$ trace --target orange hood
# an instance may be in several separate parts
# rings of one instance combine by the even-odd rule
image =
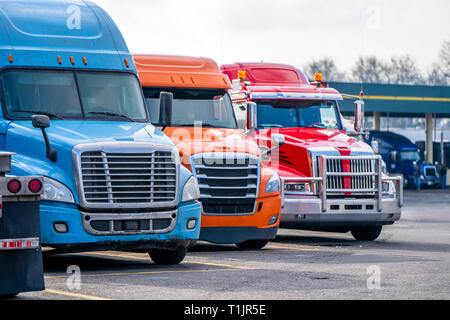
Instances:
[[[190,157],[195,154],[213,152],[227,152],[246,153],[259,157],[260,155],[259,147],[253,139],[246,136],[239,129],[209,128],[181,127],[169,127],[164,130],[164,132],[175,144],[179,150],[181,163],[190,169]]]

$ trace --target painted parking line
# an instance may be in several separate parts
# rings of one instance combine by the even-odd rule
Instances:
[[[192,273],[205,272],[228,271],[233,271],[237,268],[232,269],[230,268],[228,269],[208,269],[186,270],[169,270],[147,271],[126,272],[104,273],[93,273],[87,274],[83,272],[82,277],[99,277],[116,276],[139,275],[159,274],[176,273]],[[45,276],[45,279],[68,278],[71,275],[52,275],[50,276]],[[247,268],[250,269],[254,268]]]
[[[112,300],[110,299],[104,298],[96,296],[82,294],[71,292],[53,289],[45,289],[44,292],[54,294],[68,296],[80,299],[93,300]]]
[[[88,273],[90,274],[83,273],[83,277],[96,277],[117,276],[140,275],[162,274],[173,273],[187,273],[210,272],[222,271],[245,270],[254,270],[255,268],[248,267],[242,266],[236,266],[227,264],[188,260],[184,260],[184,264],[185,263],[197,264],[205,266],[211,266],[225,268],[223,269],[200,269],[166,270],[143,271],[121,272],[99,273]],[[134,259],[141,260],[149,260],[150,258],[145,254],[123,253],[101,252],[85,252],[86,255],[105,256],[116,258]],[[46,275],[45,279],[67,278],[71,275],[63,274],[65,275]]]
[[[269,244],[265,247],[267,248],[276,249],[281,249],[299,251],[320,251],[320,249],[316,248],[306,248],[294,246],[286,245],[279,245]]]
[[[100,255],[114,257],[134,259],[141,260],[148,260],[150,259],[148,255],[144,253],[141,254],[137,253],[119,253],[99,252],[87,252],[82,254],[95,255]],[[221,267],[233,269],[240,269],[244,270],[249,269],[255,269],[248,267],[231,265],[227,264],[207,262],[203,261],[195,261],[190,259],[186,259],[182,261],[184,262],[182,263],[188,263],[204,265]]]

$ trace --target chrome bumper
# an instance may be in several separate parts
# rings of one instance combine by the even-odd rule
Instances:
[[[342,225],[356,223],[356,224],[373,223],[389,224],[400,219],[401,211],[403,204],[403,178],[398,176],[394,177],[382,176],[381,169],[381,157],[377,156],[358,157],[361,158],[375,160],[377,164],[372,172],[359,173],[353,172],[327,172],[324,162],[328,159],[344,159],[349,157],[331,156],[319,156],[321,177],[298,177],[282,178],[282,198],[281,223],[286,222],[291,222],[311,224],[331,224],[336,223]],[[329,189],[327,185],[328,177],[333,176],[345,176],[356,177],[361,175],[374,177],[374,181],[373,188],[367,189],[359,189],[343,188],[339,189],[334,186]],[[314,194],[308,195],[290,194],[285,191],[285,181],[306,182],[310,182],[313,186]],[[328,197],[333,194],[351,193],[360,193],[362,192],[371,192],[373,195],[370,199],[347,196],[340,198]],[[383,196],[382,187],[382,181],[392,181],[395,187],[395,191],[391,197]]]

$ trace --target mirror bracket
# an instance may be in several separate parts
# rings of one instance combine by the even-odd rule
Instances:
[[[32,115],[32,123],[33,127],[41,129],[45,144],[46,148],[46,156],[50,161],[55,162],[57,161],[57,154],[56,150],[52,149],[45,128],[48,128],[50,125],[50,120],[48,116],[46,115]]]

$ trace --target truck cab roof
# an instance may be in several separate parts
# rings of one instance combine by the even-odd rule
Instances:
[[[212,59],[201,57],[173,56],[169,55],[141,55],[133,55],[134,60],[138,69],[138,73],[143,86],[162,87],[204,88],[227,89],[231,89],[231,84],[227,76],[221,74],[217,63]]]
[[[374,130],[370,131],[370,139],[379,139],[383,141],[383,143],[386,143],[392,146],[392,148],[393,148],[397,150],[417,150],[419,149],[417,145],[416,145],[412,142],[406,137],[393,132],[387,131],[379,131]]]
[[[263,62],[259,63],[241,63],[227,64],[220,67],[222,72],[227,75],[231,80],[238,79],[238,71],[245,71],[246,80],[248,84],[245,88],[252,93],[252,99],[318,99],[323,100],[327,99],[336,100],[342,100],[342,97],[337,90],[332,88],[318,87],[311,85],[304,73],[298,69],[291,65],[286,64],[266,63]]]
[[[79,0],[0,0],[0,62],[0,69],[5,67],[82,68],[128,70],[135,70],[132,59],[122,35],[113,21],[105,11],[95,4],[89,1]]]

